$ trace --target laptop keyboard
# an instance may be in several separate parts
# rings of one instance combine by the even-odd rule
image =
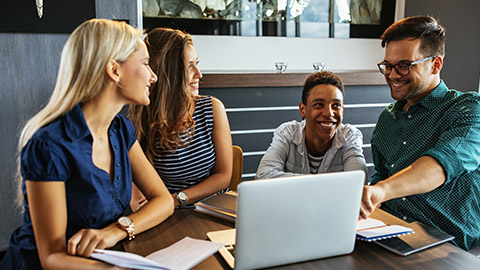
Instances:
[[[225,248],[228,249],[226,250],[230,252],[233,257],[235,257],[235,246],[234,244],[232,245],[225,246]]]

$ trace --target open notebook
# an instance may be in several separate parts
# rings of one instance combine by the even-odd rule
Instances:
[[[381,221],[373,218],[367,218],[369,219],[359,220],[357,224],[357,239],[368,241],[376,241],[413,233],[415,232],[412,228],[398,225],[387,225]]]
[[[298,176],[265,180],[247,181],[240,183],[238,187],[236,229],[211,232],[207,234],[210,240],[228,245],[235,245],[235,251],[231,252],[226,248],[219,249],[222,255],[232,268],[239,269],[248,269],[261,268],[327,257],[351,253],[354,247],[358,216],[362,191],[365,175],[363,171],[346,172]]]

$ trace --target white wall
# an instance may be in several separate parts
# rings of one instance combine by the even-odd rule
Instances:
[[[246,37],[193,35],[194,42],[201,63],[200,67],[204,72],[213,71],[275,71],[274,63],[284,61],[288,63],[287,72],[293,70],[302,71],[313,70],[312,62],[326,62],[325,70],[377,70],[376,64],[383,59],[384,50],[380,45],[380,39],[342,39],[308,38],[266,37]],[[396,0],[395,21],[404,17],[405,11],[405,0]]]
[[[200,62],[200,67],[204,72],[213,71],[275,71],[274,63],[282,61],[289,63],[287,71],[313,70],[312,62],[325,62],[325,70],[372,70],[377,69],[376,64],[383,59],[384,50],[380,47],[380,39],[356,39],[312,38],[270,37],[202,36],[194,34],[193,39]]]

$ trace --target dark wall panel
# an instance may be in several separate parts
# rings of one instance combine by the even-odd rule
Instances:
[[[260,162],[262,156],[245,156],[244,158],[244,162],[243,173],[245,174],[256,173],[256,171]]]
[[[302,87],[264,87],[262,88],[200,88],[200,94],[214,96],[221,100],[227,108],[258,107],[283,106],[298,106],[301,100]],[[390,95],[390,91],[387,85],[361,85],[357,86],[345,86],[345,93],[344,104],[391,103],[393,100]]]
[[[1,207],[0,212],[0,249],[7,247],[11,232],[20,224],[20,213],[14,202],[16,191],[15,171],[19,133],[25,122],[44,106],[53,90],[59,63],[61,50],[69,35],[63,34],[0,34],[0,54],[3,58],[0,62],[0,107],[0,122],[2,126],[0,130],[0,147],[2,151],[0,158],[0,194]]]
[[[232,144],[242,147],[243,152],[248,152],[265,151],[269,147],[273,137],[273,133],[259,133],[255,134],[232,134]]]
[[[260,107],[277,106],[298,106],[301,99],[301,87],[270,87],[268,88],[212,88],[208,89],[204,88],[200,88],[200,94],[214,96],[220,99],[224,104],[226,108]]]
[[[301,118],[298,109],[293,110],[258,111],[238,112],[229,112],[228,115],[229,123],[233,130],[264,129],[274,129],[285,122],[293,120],[301,121]],[[371,108],[346,108],[344,111],[344,117],[343,122],[348,123],[353,125],[358,124],[372,124],[376,123],[379,115],[384,108],[385,107],[373,107]]]
[[[360,124],[374,124],[378,121],[378,117],[384,108],[385,107],[371,107],[369,108],[345,108],[343,121],[344,123],[348,123],[353,125]]]
[[[296,110],[289,110],[267,111],[245,112],[236,112],[228,113],[229,123],[233,130],[261,129],[274,129],[283,123],[289,121],[294,120],[301,121],[298,109]]]
[[[478,13],[480,9],[480,1],[464,0],[449,1],[447,0],[424,0],[420,1],[414,0],[405,0],[405,16],[426,15],[432,15],[440,20],[440,23],[447,29],[446,36],[446,54],[444,60],[444,65],[441,72],[441,76],[449,87],[462,91],[479,91],[480,63],[480,37],[478,27],[480,24],[480,17]]]
[[[371,138],[374,128],[375,127],[369,127],[367,128],[360,128],[358,129],[362,132],[363,138],[363,144],[370,144],[371,142]]]
[[[359,85],[355,86],[345,86],[345,91],[344,104],[358,104],[379,103],[390,103],[394,100],[391,97],[389,87],[386,85]]]
[[[211,95],[220,99],[225,105],[231,128],[233,144],[240,146],[246,154],[244,158],[243,174],[250,174],[255,173],[263,154],[253,152],[265,152],[270,145],[273,135],[273,130],[283,123],[292,120],[302,121],[297,108],[301,93],[301,87],[263,87],[261,88],[218,88],[202,89],[201,93],[205,95]],[[345,104],[357,108],[346,107],[344,113],[344,123],[358,125],[363,137],[364,144],[370,144],[371,136],[379,115],[386,105],[393,102],[387,85],[365,86],[346,86]],[[365,146],[364,153],[367,163],[372,163],[371,148]],[[262,110],[250,111],[241,109],[252,109],[252,107],[291,107],[289,108],[271,108],[271,110]],[[271,131],[257,131],[264,129]]]

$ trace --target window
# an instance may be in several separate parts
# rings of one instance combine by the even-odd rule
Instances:
[[[183,30],[192,34],[201,35],[265,36],[301,37],[372,38],[379,38],[385,29],[394,22],[395,0],[143,0],[143,23],[147,31],[155,27],[169,27]]]

